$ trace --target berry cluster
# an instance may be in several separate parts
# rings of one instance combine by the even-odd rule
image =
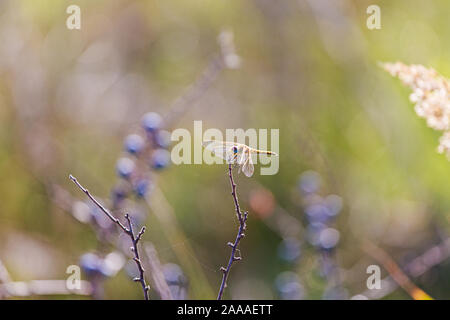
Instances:
[[[340,232],[334,227],[336,218],[342,210],[343,203],[341,197],[332,194],[324,197],[319,194],[321,186],[321,177],[317,172],[311,171],[306,171],[300,175],[299,180],[298,187],[302,195],[304,210],[307,222],[307,240],[317,251],[319,258],[321,270],[320,274],[327,282],[327,287],[323,295],[323,299],[341,299],[346,298],[346,292],[341,288],[338,274],[339,270],[334,257],[335,249],[340,241]]]
[[[158,113],[151,112],[144,115],[142,119],[142,132],[131,134],[125,138],[124,145],[125,155],[118,159],[116,166],[117,174],[121,180],[113,189],[112,193],[113,205],[114,210],[120,209],[124,200],[133,194],[136,198],[141,199],[145,198],[151,190],[152,184],[151,176],[148,169],[159,170],[166,168],[170,163],[170,153],[168,149],[170,145],[170,133],[166,130],[162,129],[163,119]]]

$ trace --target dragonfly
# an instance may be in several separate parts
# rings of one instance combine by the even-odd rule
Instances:
[[[239,165],[239,172],[242,171],[247,177],[251,177],[254,172],[254,167],[251,155],[254,154],[263,154],[277,156],[279,155],[276,152],[255,149],[248,146],[244,144],[232,142],[213,140],[208,140],[203,142],[203,147],[208,150],[212,152],[214,155],[223,159],[230,164],[235,164]]]

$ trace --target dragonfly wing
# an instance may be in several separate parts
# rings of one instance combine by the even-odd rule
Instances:
[[[247,154],[247,158],[245,162],[242,166],[242,170],[244,174],[248,177],[250,177],[253,175],[254,171],[254,166],[251,159],[251,156],[248,152]]]
[[[236,159],[236,162],[242,166],[243,165],[248,161],[246,160],[250,157],[251,151],[249,150],[251,150],[248,146],[240,144],[236,144],[236,145],[238,148],[238,155]]]
[[[246,162],[248,158],[248,154],[244,152],[246,151],[245,150],[242,150],[238,155],[236,159],[236,162],[239,166],[238,174],[239,173],[242,171],[243,171],[243,167]]]
[[[228,162],[232,162],[233,158],[232,147],[234,146],[228,142],[218,141],[204,141],[203,143],[203,147],[208,150],[212,152],[215,156],[219,157],[227,161]]]

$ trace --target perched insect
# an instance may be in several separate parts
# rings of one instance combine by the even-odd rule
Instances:
[[[252,176],[254,172],[254,166],[251,158],[251,154],[264,154],[278,156],[276,152],[260,150],[255,149],[243,144],[231,142],[212,140],[202,142],[204,147],[215,155],[225,160],[230,164],[239,164],[239,171],[242,171],[248,177]]]

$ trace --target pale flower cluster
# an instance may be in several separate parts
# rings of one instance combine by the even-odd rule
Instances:
[[[398,77],[403,83],[410,87],[413,91],[410,97],[411,102],[415,103],[415,110],[418,115],[427,121],[428,126],[436,130],[445,132],[440,139],[440,144],[437,150],[441,153],[445,153],[450,160],[450,80],[439,74],[432,68],[426,68],[421,65],[408,65],[398,62],[396,63],[386,63],[382,64],[383,68],[388,71],[391,75]]]

